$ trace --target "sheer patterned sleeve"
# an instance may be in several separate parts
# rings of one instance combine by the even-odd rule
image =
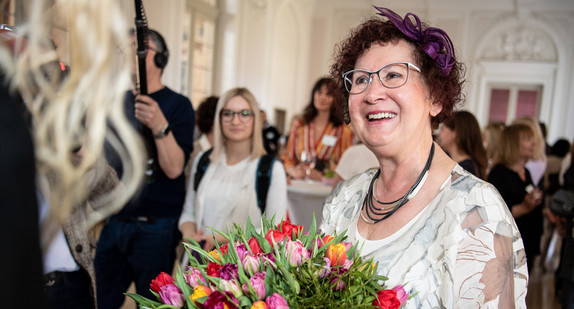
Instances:
[[[477,206],[468,212],[462,223],[461,228],[465,232],[459,244],[453,281],[454,292],[459,294],[456,306],[462,308],[522,308],[524,304],[528,275],[522,241],[514,222],[500,195],[488,185],[483,185],[482,196],[478,195]],[[467,203],[474,202],[467,199]]]

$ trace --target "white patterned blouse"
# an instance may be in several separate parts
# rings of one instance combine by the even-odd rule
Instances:
[[[528,281],[528,273],[522,240],[512,216],[497,190],[490,184],[474,177],[457,164],[436,196],[415,218],[391,236],[378,240],[366,240],[359,234],[357,227],[362,205],[370,183],[377,169],[371,169],[346,181],[341,182],[324,203],[321,230],[330,235],[348,229],[348,242],[358,242],[362,248],[361,254],[367,258],[373,257],[375,263],[379,263],[378,274],[389,277],[385,285],[390,288],[398,284],[406,284],[405,289],[416,295],[407,302],[406,308],[526,308],[525,300]]]

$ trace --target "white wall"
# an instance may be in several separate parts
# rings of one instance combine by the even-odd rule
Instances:
[[[519,81],[529,75],[532,82],[541,82],[545,86],[540,118],[549,127],[549,143],[560,137],[574,138],[574,95],[574,38],[572,34],[574,27],[574,0],[426,0],[379,0],[220,0],[222,8],[219,23],[222,29],[216,65],[215,91],[221,92],[235,86],[245,86],[252,90],[263,108],[269,111],[276,107],[286,109],[288,119],[300,111],[308,102],[312,85],[320,77],[328,73],[335,45],[348,34],[349,29],[375,14],[372,5],[387,6],[403,16],[411,11],[433,26],[443,28],[450,36],[456,48],[457,57],[467,65],[466,104],[464,108],[476,114],[482,126],[486,125],[488,108],[486,104],[488,84],[494,80]],[[156,28],[164,34],[172,51],[179,47],[179,28],[184,0],[144,0],[150,26]],[[495,43],[503,36],[521,36],[521,29],[526,29],[537,38],[538,48],[555,50],[555,58],[529,56],[523,59],[507,59],[491,51],[502,46]],[[166,70],[164,80],[171,87],[178,89],[178,71],[172,58]],[[497,71],[487,68],[503,64],[506,70],[497,77]],[[133,5],[132,1],[122,0],[128,12]],[[268,113],[272,122],[274,113]],[[543,73],[536,69],[543,68]]]

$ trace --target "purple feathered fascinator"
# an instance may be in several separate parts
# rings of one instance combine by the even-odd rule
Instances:
[[[455,63],[455,51],[452,43],[446,32],[438,28],[428,27],[423,32],[420,20],[414,13],[406,13],[404,20],[397,14],[389,9],[375,6],[373,7],[380,12],[376,14],[386,17],[404,34],[419,44],[425,53],[430,56],[441,69],[444,76],[448,76]],[[411,16],[416,21],[416,25],[412,22]]]

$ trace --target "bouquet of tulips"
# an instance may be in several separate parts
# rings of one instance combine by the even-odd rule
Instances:
[[[284,221],[277,226],[273,226],[272,221],[262,218],[262,232],[258,232],[248,219],[245,229],[237,225],[227,234],[217,231],[229,241],[226,245],[218,246],[210,252],[203,251],[198,243],[189,239],[185,246],[190,259],[190,265],[185,269],[180,269],[174,278],[163,272],[149,284],[157,300],[150,300],[136,294],[125,294],[131,297],[143,308],[199,308],[203,309],[222,308],[280,309],[287,308],[398,308],[410,298],[401,285],[390,289],[384,289],[384,282],[387,278],[376,274],[376,266],[371,260],[362,260],[356,246],[345,242],[346,235],[318,235],[314,221],[308,232],[304,233],[302,226],[292,224],[288,221]],[[198,253],[199,259],[192,256],[193,251]]]

